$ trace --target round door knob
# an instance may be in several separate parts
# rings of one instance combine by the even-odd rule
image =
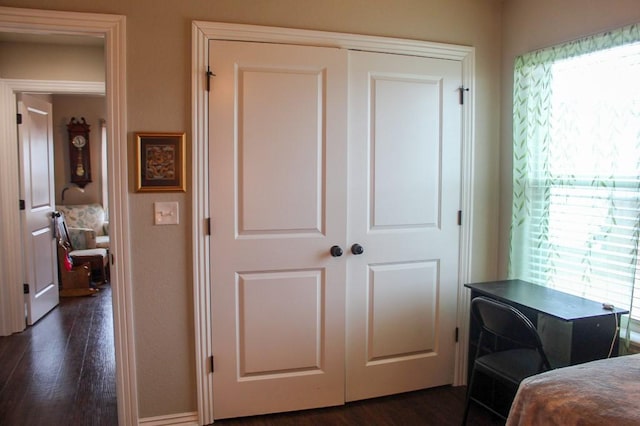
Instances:
[[[331,256],[335,257],[339,257],[342,256],[343,252],[343,251],[340,246],[335,245],[331,247],[330,252]]]
[[[355,255],[360,255],[364,252],[364,248],[359,244],[355,243],[357,244],[353,244],[351,248],[351,252]]]

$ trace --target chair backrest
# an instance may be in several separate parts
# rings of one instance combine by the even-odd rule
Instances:
[[[56,236],[60,244],[68,250],[73,250],[73,248],[63,213],[57,211],[53,213],[54,222],[55,226]]]
[[[96,233],[96,235],[105,235],[105,211],[101,204],[94,203],[89,204],[65,205],[57,205],[56,210],[65,215],[67,226],[71,228],[86,228],[93,229]]]
[[[524,314],[514,307],[496,300],[480,296],[473,299],[471,303],[471,314],[483,330],[487,331],[501,338],[506,339],[519,345],[525,347],[538,349],[543,353],[541,340],[534,325]]]

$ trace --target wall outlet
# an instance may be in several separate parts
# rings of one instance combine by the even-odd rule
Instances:
[[[154,202],[154,225],[174,225],[179,224],[179,207],[178,202]]]

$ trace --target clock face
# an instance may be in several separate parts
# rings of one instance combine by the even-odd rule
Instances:
[[[85,137],[81,135],[77,135],[72,139],[72,143],[75,147],[80,149],[86,145],[86,139]]]

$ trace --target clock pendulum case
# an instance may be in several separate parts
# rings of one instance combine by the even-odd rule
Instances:
[[[82,116],[80,122],[73,116],[67,126],[69,138],[69,146],[71,182],[82,188],[87,184],[91,182],[91,169],[90,158],[89,141],[90,125],[88,125]]]

